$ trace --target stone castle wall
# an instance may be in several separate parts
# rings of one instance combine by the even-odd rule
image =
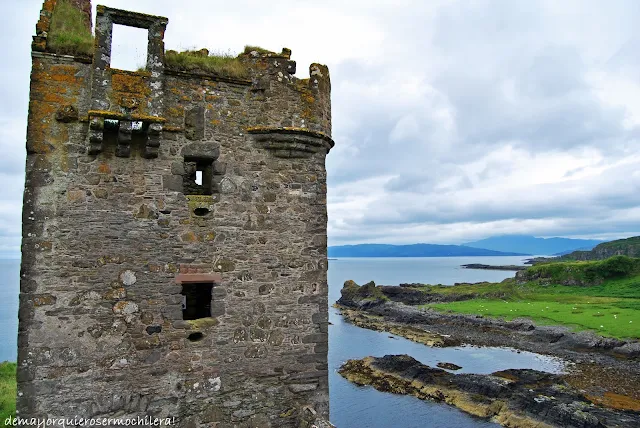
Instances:
[[[241,79],[194,71],[172,70],[164,65],[164,18],[98,7],[94,58],[58,55],[47,50],[45,30],[35,36],[27,140],[27,172],[24,198],[18,370],[19,416],[133,417],[147,415],[175,418],[183,426],[254,427],[307,427],[315,416],[328,418],[327,333],[326,182],[325,157],[332,145],[328,69],[313,63],[309,79],[297,79],[288,49],[279,54],[252,52],[240,56],[249,73]],[[114,23],[141,26],[151,31],[147,71],[133,72],[109,69],[110,26]],[[207,287],[212,291],[206,317],[184,320],[185,287]],[[193,183],[196,168],[202,171],[203,184]],[[40,23],[54,9],[47,0]]]

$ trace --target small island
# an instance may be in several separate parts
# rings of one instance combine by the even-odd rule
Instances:
[[[472,264],[465,264],[461,265],[462,268],[469,269],[491,270],[514,271],[518,271],[525,270],[528,266],[510,265],[496,265],[478,264],[474,263]]]

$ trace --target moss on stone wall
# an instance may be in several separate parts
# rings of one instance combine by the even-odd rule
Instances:
[[[223,53],[210,54],[207,49],[197,50],[188,50],[181,52],[170,50],[165,53],[165,63],[168,68],[184,71],[200,71],[208,73],[214,73],[224,77],[240,78],[244,78],[248,77],[248,70],[241,60],[231,54]]]
[[[87,28],[85,17],[81,11],[75,7],[67,0],[58,0],[52,16],[50,31],[47,38],[47,46],[49,50],[59,54],[78,55],[91,55],[93,51],[94,45],[93,37],[89,28]]]

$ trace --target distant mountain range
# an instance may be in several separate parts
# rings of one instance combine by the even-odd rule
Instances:
[[[566,254],[573,251],[580,250],[586,251],[590,250],[595,246],[604,242],[600,240],[593,240],[562,238],[539,238],[527,235],[504,235],[500,236],[491,237],[481,240],[467,243],[462,245],[477,248],[488,249],[498,251],[524,253],[534,255],[559,255]]]
[[[507,256],[528,255],[514,252],[506,252],[456,245],[417,244],[407,245],[371,244],[360,244],[356,245],[333,246],[328,247],[328,257],[443,257],[466,256]]]
[[[441,257],[464,256],[492,256],[563,255],[578,250],[587,251],[604,242],[599,240],[593,240],[562,238],[539,238],[527,235],[502,235],[460,245],[417,244],[407,245],[373,244],[364,244],[337,246],[328,247],[328,257]]]
[[[591,251],[591,250],[596,247],[588,246],[590,247],[584,247],[574,250],[567,250],[552,255],[554,256],[561,256],[565,255],[570,254],[577,251]]]

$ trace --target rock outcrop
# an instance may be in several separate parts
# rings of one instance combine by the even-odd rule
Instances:
[[[388,355],[380,358],[369,357],[359,360],[349,360],[340,368],[339,373],[348,380],[359,385],[370,385],[381,391],[415,396],[423,400],[433,400],[446,403],[474,416],[489,419],[508,427],[534,428],[561,427],[591,428],[640,426],[640,413],[636,411],[612,409],[598,406],[563,379],[563,375],[558,375],[525,369],[500,371],[489,375],[467,374],[454,374],[424,365],[407,355]]]
[[[348,322],[362,328],[378,331],[391,333],[405,338],[415,342],[434,347],[439,347],[456,346],[462,343],[458,340],[453,339],[449,336],[432,332],[415,326],[385,321],[383,316],[375,315],[371,315],[364,311],[353,310],[343,307],[339,307],[343,318]]]

